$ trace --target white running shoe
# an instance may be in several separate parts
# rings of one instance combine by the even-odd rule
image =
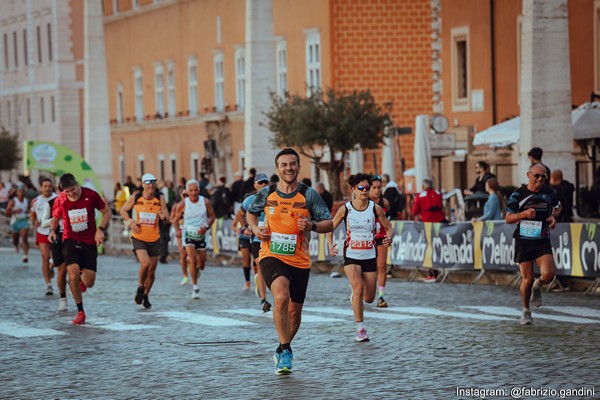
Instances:
[[[184,276],[181,281],[180,285],[182,285],[182,286],[187,284],[189,280],[188,276]]]
[[[59,303],[59,305],[57,311],[61,311],[60,312],[64,311],[68,311],[67,303],[67,299],[66,297],[64,298],[60,298]]]
[[[193,292],[191,296],[192,299],[200,299],[199,289],[195,289],[197,290],[193,290]]]

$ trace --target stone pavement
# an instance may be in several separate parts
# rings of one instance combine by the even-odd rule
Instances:
[[[133,257],[100,256],[96,285],[83,296],[88,319],[85,326],[72,326],[76,308],[69,293],[69,312],[57,313],[58,295],[45,296],[38,251],[32,250],[28,266],[10,249],[0,247],[0,398],[39,399],[97,398],[308,399],[450,399],[482,397],[457,392],[457,388],[498,389],[507,391],[501,398],[510,398],[511,387],[561,389],[594,388],[594,398],[600,397],[599,347],[600,339],[600,302],[596,296],[585,297],[580,293],[544,293],[544,306],[533,312],[534,325],[524,327],[519,324],[520,300],[515,288],[408,282],[392,279],[387,286],[389,310],[367,306],[366,325],[372,341],[365,343],[354,343],[355,329],[349,301],[349,286],[345,278],[332,279],[326,274],[311,274],[302,327],[294,343],[294,374],[276,377],[271,357],[277,343],[271,313],[263,315],[253,291],[244,291],[242,268],[208,266],[201,279],[201,300],[191,300],[191,286],[180,286],[179,266],[173,261],[159,267],[151,297],[152,309],[144,310],[132,302],[137,284],[137,265]],[[536,398],[560,398],[542,394]]]

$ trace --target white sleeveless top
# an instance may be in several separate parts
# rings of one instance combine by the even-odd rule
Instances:
[[[204,197],[200,195],[198,201],[194,204],[189,198],[185,198],[185,205],[183,225],[184,237],[185,239],[200,240],[204,240],[204,235],[199,235],[198,230],[202,227],[208,226],[208,215]]]
[[[44,227],[42,226],[44,214],[45,212],[46,206],[51,199],[57,197],[56,193],[52,193],[50,197],[46,197],[39,195],[33,200],[32,205],[32,211],[36,213],[36,218],[39,224],[36,231],[42,235],[49,235],[50,231],[49,227]]]
[[[14,203],[13,210],[10,221],[11,225],[18,221],[29,220],[28,209],[28,200],[24,197],[21,202],[16,195],[13,199]],[[19,209],[22,210],[18,212],[14,212],[15,209]]]
[[[376,224],[375,203],[370,201],[365,210],[359,211],[353,207],[351,202],[346,203],[346,214],[344,219],[346,227],[346,239],[344,249],[344,253],[345,257],[360,260],[366,260],[376,258],[376,249],[375,242]]]

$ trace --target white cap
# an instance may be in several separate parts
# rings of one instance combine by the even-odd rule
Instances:
[[[142,183],[144,183],[148,181],[157,181],[157,179],[153,174],[147,173],[143,175],[142,179]]]

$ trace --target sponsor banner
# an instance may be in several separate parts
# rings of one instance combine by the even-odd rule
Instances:
[[[426,223],[407,221],[392,221],[395,233],[388,256],[389,263],[403,267],[432,267],[463,270],[489,270],[518,271],[518,266],[514,261],[515,252],[513,235],[516,225],[507,224],[503,221],[467,222],[454,224]],[[599,224],[559,223],[551,233],[551,241],[557,274],[578,277],[600,277],[600,233]],[[217,254],[238,254],[238,237],[231,228],[231,220],[216,220],[211,230],[207,235],[207,247]],[[333,236],[339,250],[338,257],[332,257],[329,253],[325,235],[311,232],[310,253],[313,261],[339,262],[343,260],[343,251],[346,234],[343,222],[335,231]]]

